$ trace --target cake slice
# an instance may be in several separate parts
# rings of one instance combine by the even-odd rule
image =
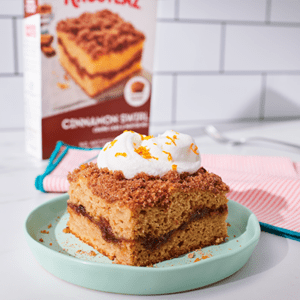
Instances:
[[[217,245],[225,241],[227,234],[227,225],[226,220],[228,212],[226,193],[230,190],[219,176],[208,172],[203,168],[199,166],[197,147],[192,143],[184,141],[186,135],[176,133],[168,134],[159,139],[126,133],[126,137],[120,136],[106,146],[99,156],[97,164],[92,163],[83,165],[69,174],[68,179],[70,183],[69,198],[67,205],[70,216],[68,226],[71,232],[80,239],[119,264],[138,266],[148,266],[164,260],[168,260],[197,249],[212,245]],[[128,172],[125,162],[121,163],[121,170],[114,170],[118,165],[118,161],[136,159],[135,154],[145,160],[145,164],[136,162],[137,169],[133,166]],[[163,149],[160,153],[166,156],[166,160],[154,149],[150,147],[151,143],[158,148]],[[124,147],[126,140],[132,142],[134,150]],[[160,161],[161,169],[157,169],[158,164],[153,168],[152,163]],[[110,155],[116,158],[115,162],[107,161]],[[180,172],[183,166],[190,172]],[[177,145],[168,145],[169,141],[173,141]],[[110,164],[110,169],[106,166],[102,167],[98,165]],[[145,168],[145,172],[140,172],[139,167]],[[165,168],[169,163],[170,171]],[[162,148],[162,140],[166,147]],[[176,148],[170,151],[170,146]],[[164,175],[155,175],[162,172]],[[179,144],[182,139],[184,144]],[[120,148],[126,151],[121,152]],[[197,170],[193,171],[196,166]]]
[[[107,10],[104,10],[93,13],[84,13],[77,18],[72,18],[60,21],[57,25],[57,33],[60,62],[65,69],[83,90],[91,97],[95,96],[135,73],[141,70],[141,61],[145,37],[143,33],[135,29],[132,24],[124,21],[119,15]]]

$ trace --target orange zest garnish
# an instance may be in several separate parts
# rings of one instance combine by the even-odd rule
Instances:
[[[152,135],[150,136],[146,136],[140,135],[142,140],[148,140],[154,138],[154,136]]]
[[[171,145],[171,142],[167,142],[164,144]]]
[[[190,150],[191,150],[197,155],[199,155],[198,151],[197,153],[198,147],[192,143],[190,146]]]
[[[80,166],[80,169],[83,170],[86,168],[86,164],[85,166],[84,164]]]
[[[120,156],[126,157],[128,155],[125,153],[117,153],[116,152],[115,157]]]
[[[157,143],[153,143],[153,145],[157,145]]]
[[[172,143],[176,146],[176,144],[173,138],[172,138],[168,136],[165,137],[169,139],[170,139]]]
[[[151,155],[151,154],[148,148],[144,146],[139,146],[138,148],[134,149],[134,151],[144,158],[147,159],[154,159],[158,160],[158,158]]]
[[[177,165],[175,164],[172,165],[172,170],[177,171]]]
[[[168,160],[171,161],[172,161],[172,157],[171,153],[165,151],[161,151],[164,153],[168,155]]]
[[[124,130],[124,134],[126,132],[136,133],[134,131],[130,130]]]
[[[176,135],[173,135],[173,139],[176,140],[174,139],[178,139]]]
[[[102,150],[105,151],[108,149],[108,146],[107,146]]]
[[[109,148],[112,148],[117,141],[118,140],[113,140],[110,144]]]

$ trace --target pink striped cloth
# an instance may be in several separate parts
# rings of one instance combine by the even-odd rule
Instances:
[[[261,225],[263,230],[298,240],[300,241],[300,163],[294,163],[290,159],[283,157],[243,156],[201,154],[202,166],[208,171],[219,175],[229,185],[231,190],[227,197],[249,208],[257,217]],[[36,187],[40,190],[46,192],[64,192],[68,191],[69,185],[67,178],[67,173],[85,162],[96,156],[100,150],[87,150],[74,147],[66,149],[62,148],[69,146],[63,145],[52,158],[52,166],[49,165],[45,173],[39,176],[36,181]],[[55,162],[56,159],[60,160]]]
[[[245,156],[215,155],[211,155],[207,154],[202,156],[202,165],[209,171],[218,174],[230,187],[229,198],[249,208],[255,214],[262,225],[269,225],[273,226],[272,230],[284,229],[281,235],[295,235],[294,239],[300,239],[300,163],[294,163],[290,159],[283,157]]]

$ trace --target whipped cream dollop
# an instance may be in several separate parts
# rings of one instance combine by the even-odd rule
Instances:
[[[163,134],[156,137],[142,135],[132,131],[126,131],[104,146],[97,159],[97,164],[99,168],[107,168],[112,171],[122,171],[126,179],[132,178],[139,173],[144,172],[149,175],[158,176],[162,176],[171,170],[176,170],[180,173],[187,172],[192,174],[200,168],[201,162],[199,151],[194,140],[191,136],[173,131],[169,130]]]

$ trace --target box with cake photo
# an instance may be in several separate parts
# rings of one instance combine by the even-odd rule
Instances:
[[[57,141],[61,140],[74,146],[89,147],[102,147],[106,142],[126,129],[135,130],[143,134],[148,134],[155,33],[156,13],[156,0],[110,0],[104,1],[64,0],[25,0],[24,7],[25,14],[24,25],[25,102],[27,146],[28,151],[38,157],[48,158],[54,148]]]

